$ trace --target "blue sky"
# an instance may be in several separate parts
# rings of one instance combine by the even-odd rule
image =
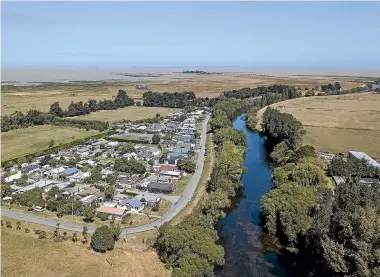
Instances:
[[[65,66],[132,67],[165,66],[235,66],[260,67],[380,67],[380,2],[195,2],[18,2],[2,2],[2,65],[6,67],[18,67],[33,66],[42,67]]]

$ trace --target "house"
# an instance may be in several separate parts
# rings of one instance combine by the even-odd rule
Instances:
[[[360,159],[364,159],[368,161],[369,165],[371,165],[380,169],[380,163],[379,163],[371,157],[366,154],[367,153],[354,151],[349,151],[348,156],[352,158]]]
[[[131,199],[128,202],[129,208],[130,206],[131,211],[140,212],[144,209],[144,203],[142,203],[138,197],[135,197]]]
[[[59,167],[57,168],[51,169],[51,170],[44,173],[45,176],[50,176],[55,177],[55,178],[59,176],[59,174],[65,171],[66,169],[63,167]]]
[[[111,141],[107,143],[106,146],[108,148],[113,148],[119,145],[119,142],[117,141]]]
[[[60,175],[65,176],[66,176],[66,177],[74,174],[78,172],[78,169],[74,167],[73,168],[69,168],[62,172]]]
[[[334,181],[336,184],[337,185],[341,185],[339,184],[345,183],[345,179],[343,177],[337,176],[333,176]]]
[[[187,155],[183,153],[179,153],[172,152],[168,153],[167,157],[169,158],[172,157],[179,157],[179,159],[181,158],[185,158]]]
[[[159,155],[161,152],[159,148],[155,147],[148,147],[147,150],[148,153],[150,153],[155,156]]]
[[[154,182],[150,182],[148,185],[148,191],[151,192],[156,192],[169,193],[173,192],[175,188],[173,183],[168,183]]]
[[[40,167],[38,164],[33,164],[35,165],[28,165],[22,168],[22,172],[28,174],[38,171],[39,171]]]
[[[140,194],[136,196],[141,201],[144,203],[145,203],[146,206],[154,208],[158,204],[161,199],[160,197],[155,195],[150,194],[144,195],[145,194]]]
[[[361,178],[360,181],[360,183],[369,185],[374,184],[379,184],[379,179],[373,178]]]
[[[159,171],[173,171],[177,169],[178,168],[174,165],[159,165]]]
[[[21,178],[22,176],[22,175],[21,171],[18,171],[17,173],[5,178],[5,182],[7,183],[12,182]]]
[[[154,157],[154,155],[150,153],[143,153],[139,155],[139,157],[141,160],[148,161]]]
[[[160,176],[167,176],[174,179],[179,179],[181,176],[181,172],[177,171],[169,171],[163,170],[159,172]]]
[[[116,220],[122,220],[125,215],[127,210],[125,209],[113,207],[108,207],[103,205],[96,209],[97,212],[100,213],[104,213],[108,214],[109,218],[115,217]]]
[[[78,172],[68,177],[69,181],[72,182],[82,182],[86,177],[90,177],[90,172]]]
[[[192,141],[193,137],[193,136],[186,134],[179,134],[181,135],[177,135],[176,140],[177,138],[177,141],[185,142],[186,143],[190,143]]]
[[[77,149],[76,152],[78,154],[82,156],[86,156],[90,154],[90,151],[88,147],[81,147]]]
[[[133,153],[128,153],[122,154],[124,155],[121,157],[126,158],[129,160],[132,159],[137,159],[137,155],[138,156],[136,153],[132,152]]]
[[[180,141],[178,141],[175,149],[174,152],[182,154],[187,154],[191,149],[191,144],[186,142]]]

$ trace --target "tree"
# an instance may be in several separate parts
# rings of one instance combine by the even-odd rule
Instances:
[[[341,86],[339,82],[335,82],[334,86],[334,90],[339,91],[340,91],[341,87]]]
[[[153,135],[152,139],[152,143],[157,144],[160,142],[160,137],[159,136],[155,134],[156,135]]]
[[[284,234],[285,244],[292,247],[296,242],[297,236],[306,232],[311,227],[312,223],[311,211],[318,206],[316,190],[311,187],[306,187],[294,182],[288,182],[270,191],[261,198],[261,212],[264,218],[264,229],[271,235],[276,236],[277,232],[280,232]],[[279,231],[278,228],[282,228]]]
[[[118,241],[121,233],[122,232],[121,227],[119,223],[115,224],[113,221],[110,225],[110,228],[114,241]]]
[[[49,148],[53,147],[55,143],[54,140],[51,140],[49,143]]]
[[[103,226],[96,228],[96,229],[91,238],[91,246],[95,251],[104,253],[108,250],[112,250],[114,247],[115,241],[111,230],[107,225],[103,225]]]
[[[76,233],[73,233],[72,237],[72,241],[75,242],[78,240],[77,235]]]
[[[155,118],[158,119],[160,118],[160,114],[158,113],[156,113]]]
[[[100,214],[100,218],[103,222],[104,221],[108,220],[109,217],[107,213],[102,213]]]
[[[95,213],[92,207],[90,206],[92,205],[86,205],[85,209],[84,210],[84,220],[87,222],[92,222],[95,216]]]
[[[21,223],[22,222],[18,221],[16,223],[16,230],[19,230],[17,231],[21,230]]]
[[[177,164],[179,169],[182,170],[187,171],[185,172],[191,173],[195,172],[196,166],[194,162],[192,160],[188,159],[180,159]]]
[[[59,102],[54,102],[50,107],[49,113],[54,115],[58,117],[63,117],[64,113],[64,112],[61,107],[60,108]]]
[[[305,97],[315,96],[315,92],[313,91],[308,91],[305,93]]]

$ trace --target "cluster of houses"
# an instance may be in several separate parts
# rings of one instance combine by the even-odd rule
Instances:
[[[106,212],[115,217],[123,217],[117,209],[140,212],[147,206],[154,206],[161,199],[157,195],[153,197],[156,193],[171,193],[175,191],[175,180],[180,179],[188,173],[178,169],[177,164],[180,159],[193,156],[196,150],[197,121],[204,111],[199,111],[194,114],[185,114],[186,118],[179,123],[178,119],[183,113],[174,113],[157,123],[148,124],[118,123],[111,127],[116,137],[127,133],[131,134],[150,135],[154,134],[160,136],[160,144],[135,143],[125,142],[116,139],[112,136],[105,139],[90,138],[86,142],[71,148],[60,151],[51,155],[46,163],[46,156],[37,157],[33,162],[6,168],[7,172],[2,173],[3,182],[10,184],[15,193],[21,194],[38,187],[48,192],[52,187],[58,187],[62,192],[63,196],[73,196],[85,204],[98,203],[98,212]],[[115,196],[111,199],[105,199],[104,193],[88,182],[93,168],[98,165],[102,166],[101,175],[102,180],[97,186],[102,185],[106,186],[108,176],[117,176]],[[146,170],[146,174],[133,174],[115,170],[115,161],[122,158],[129,160],[133,159],[143,164]],[[140,190],[138,194],[132,198],[124,193],[127,190]],[[25,179],[21,186],[19,179]],[[144,130],[139,133],[134,130]],[[163,151],[168,154],[163,156]]]
[[[380,163],[375,160],[364,152],[353,151],[349,151],[347,155],[347,157],[357,159],[362,159],[366,160],[368,164],[377,168],[380,170]],[[335,154],[334,154],[326,152],[319,152],[315,155],[320,159],[329,162],[337,155]],[[368,184],[368,185],[380,183],[380,180],[376,178],[362,178],[358,181],[363,184]],[[346,181],[344,177],[340,176],[333,176],[333,179],[337,186],[338,185],[344,183]],[[336,154],[344,157],[343,153]]]

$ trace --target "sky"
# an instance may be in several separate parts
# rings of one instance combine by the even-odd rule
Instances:
[[[1,2],[1,42],[2,67],[17,67],[170,67],[195,66],[285,67],[380,67],[380,2]]]

